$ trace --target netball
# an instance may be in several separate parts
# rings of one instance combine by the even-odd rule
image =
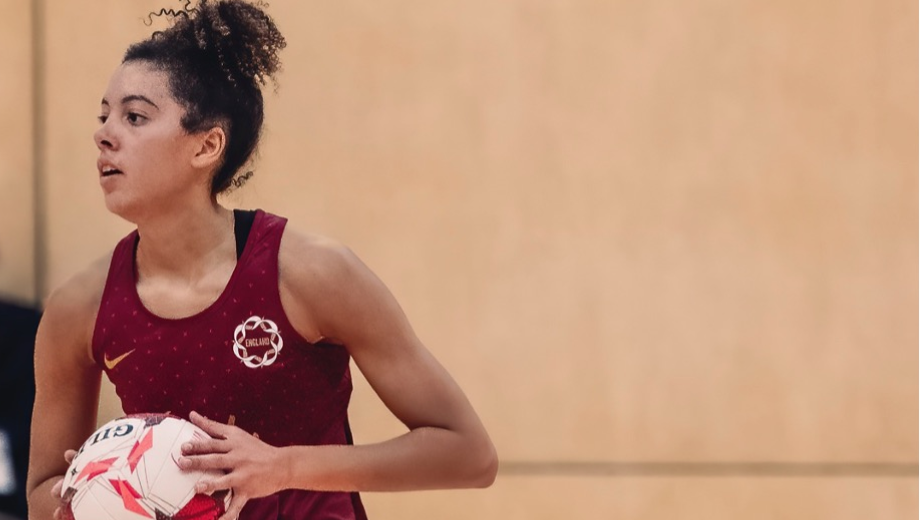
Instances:
[[[207,433],[188,421],[165,414],[132,415],[111,421],[100,428],[86,440],[74,458],[64,477],[62,492],[65,518],[75,520],[139,520],[145,518],[157,519],[194,520],[217,519],[227,508],[231,494],[223,492],[212,495],[195,494],[195,485],[200,479],[221,476],[221,472],[188,471],[180,469],[177,463],[183,443],[198,438],[208,437]]]

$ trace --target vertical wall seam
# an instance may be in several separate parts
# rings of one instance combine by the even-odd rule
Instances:
[[[31,73],[32,87],[32,117],[33,209],[33,224],[34,300],[37,305],[42,305],[46,295],[47,256],[46,177],[45,150],[46,140],[45,115],[46,90],[45,79],[46,49],[45,44],[45,0],[31,0],[31,37],[32,69]]]

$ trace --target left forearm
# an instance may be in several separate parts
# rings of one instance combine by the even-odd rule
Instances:
[[[494,449],[488,439],[471,438],[454,431],[432,427],[422,427],[390,440],[376,444],[358,445],[293,446],[279,449],[279,468],[283,468],[283,487],[327,491],[397,491],[470,487],[487,487],[494,480],[497,464]]]

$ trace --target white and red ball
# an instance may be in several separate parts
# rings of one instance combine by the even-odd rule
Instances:
[[[76,520],[193,520],[219,519],[229,504],[230,492],[220,492],[212,495],[196,494],[194,488],[198,480],[218,478],[223,473],[216,471],[190,471],[180,469],[177,462],[181,454],[182,444],[193,439],[208,438],[208,434],[190,422],[174,416],[162,414],[129,415],[107,423],[87,439],[73,460],[64,478],[62,493],[65,518]]]

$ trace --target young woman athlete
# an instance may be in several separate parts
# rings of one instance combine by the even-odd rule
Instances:
[[[130,47],[104,93],[95,141],[99,150],[98,173],[107,209],[137,226],[109,255],[58,288],[48,300],[36,343],[36,390],[28,487],[31,519],[42,520],[60,515],[60,480],[67,467],[64,452],[79,447],[94,429],[102,371],[113,381],[126,413],[168,412],[191,419],[215,438],[185,447],[181,465],[224,470],[226,475],[202,484],[199,492],[233,489],[233,499],[223,519],[366,519],[358,492],[488,486],[494,479],[498,462],[492,443],[462,391],[417,338],[390,291],[350,250],[330,240],[290,229],[283,218],[261,211],[232,211],[219,206],[216,196],[234,183],[257,145],[264,112],[260,87],[277,72],[284,39],[263,9],[238,0],[206,1],[175,16],[172,27]],[[409,428],[406,434],[376,445],[352,445],[346,412],[351,390],[349,363],[351,357],[388,408]]]

